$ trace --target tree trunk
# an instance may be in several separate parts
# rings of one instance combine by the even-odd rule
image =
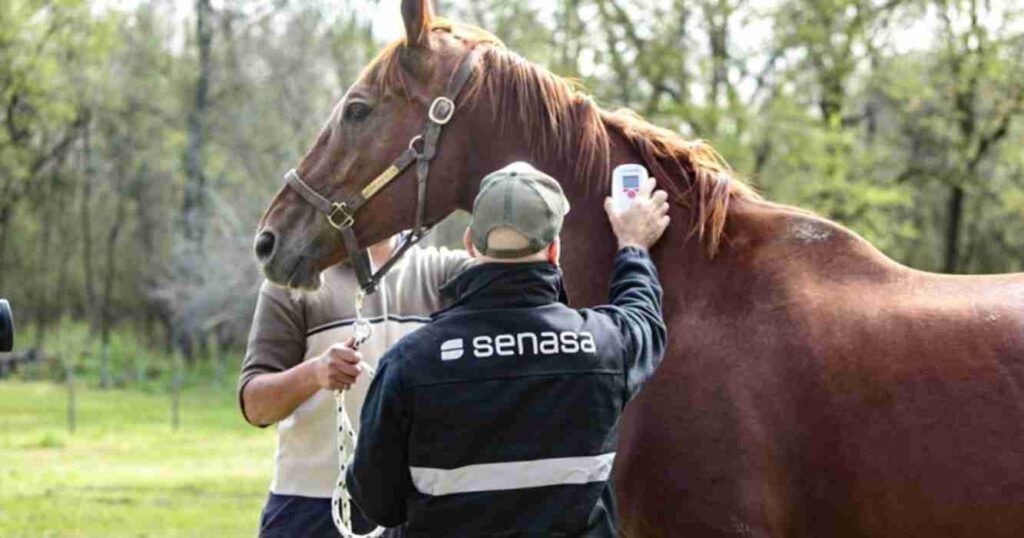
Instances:
[[[60,211],[57,220],[58,229],[61,239],[57,239],[61,246],[56,263],[59,264],[58,278],[53,302],[50,310],[52,319],[59,322],[67,312],[70,305],[69,296],[69,285],[71,264],[75,246],[73,244],[64,246],[62,239],[73,238],[73,216],[70,212]],[[63,191],[62,201],[60,207],[64,207],[65,202],[70,203],[74,201],[74,190]]]
[[[3,205],[0,209],[0,291],[5,290],[5,276],[7,271],[6,267],[7,253],[7,248],[11,218],[13,211],[12,207],[8,205]]]
[[[196,81],[194,107],[188,117],[187,179],[185,185],[182,211],[183,251],[182,262],[184,266],[181,280],[187,290],[203,281],[202,262],[205,238],[207,195],[207,181],[205,167],[207,124],[209,109],[209,90],[211,74],[212,8],[209,0],[196,0],[196,33],[199,62],[199,70]],[[193,329],[187,329],[177,344],[188,360],[193,358],[193,352],[188,342],[196,339]],[[182,312],[178,311],[174,322],[180,323]]]
[[[105,274],[101,315],[101,338],[102,344],[101,367],[101,387],[106,388],[110,387],[109,348],[112,321],[112,299],[113,287],[117,270],[116,261],[116,246],[123,224],[126,202],[125,195],[116,192],[117,199],[115,217],[108,232]]]
[[[207,118],[209,105],[210,59],[212,34],[211,21],[212,10],[209,0],[196,0],[197,40],[199,56],[199,71],[196,83],[194,108],[189,115],[188,127],[187,180],[185,187],[183,206],[183,229],[186,246],[188,270],[195,271],[202,248],[205,222],[206,190],[205,159]],[[198,273],[192,273],[189,277],[195,277]]]
[[[563,73],[578,73],[579,69],[578,61],[579,51],[579,43],[578,38],[581,26],[578,12],[579,6],[579,0],[566,0],[562,2],[563,7],[559,12],[559,24],[561,31],[561,36],[552,35],[553,45],[560,46],[559,71]],[[559,43],[557,37],[561,38]]]
[[[144,161],[140,164],[133,188],[135,211],[135,239],[142,256],[142,264],[140,268],[145,275],[154,275],[159,258],[156,245],[159,226],[160,213],[152,209],[159,205],[158,198],[152,194],[157,189],[156,182],[151,181],[148,164]],[[143,298],[140,333],[145,335],[148,343],[156,341],[154,321],[158,314],[159,305],[147,292],[152,283],[152,277],[137,279],[136,296]]]
[[[708,136],[714,136],[718,134],[722,92],[727,90],[729,53],[728,49],[729,27],[731,12],[733,8],[727,3],[720,0],[714,4],[708,3],[704,5],[705,22],[707,26],[708,45],[711,55],[711,68],[709,90],[709,111],[706,126],[709,130]]]
[[[55,218],[54,220],[50,204],[45,204],[41,211],[42,223],[41,237],[39,243],[38,259],[34,272],[35,280],[38,287],[33,307],[36,313],[36,332],[34,340],[34,348],[41,351],[45,340],[50,302],[50,276],[51,272],[50,247]],[[62,196],[57,194],[56,207],[62,207]]]
[[[947,218],[946,243],[943,270],[947,273],[953,273],[957,272],[959,265],[959,250],[962,227],[964,201],[965,195],[964,187],[959,186],[955,186],[951,188],[948,206]]]
[[[91,123],[86,125],[83,140],[84,173],[79,210],[80,215],[82,258],[85,293],[84,313],[89,323],[91,330],[95,331],[97,318],[94,314],[96,303],[96,293],[95,274],[93,270],[92,225],[91,203],[93,192],[93,181],[95,173],[94,158],[91,143]]]

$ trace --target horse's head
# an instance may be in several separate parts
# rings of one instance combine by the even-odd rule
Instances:
[[[455,27],[434,19],[429,0],[402,0],[402,11],[407,37],[388,46],[362,73],[333,111],[315,143],[298,167],[297,176],[314,192],[332,203],[353,199],[400,157],[424,130],[433,101],[450,87],[450,81],[476,44],[494,41],[492,36],[467,26]],[[284,186],[276,195],[261,220],[254,248],[268,280],[295,288],[315,289],[318,285],[320,271],[347,258],[341,235],[315,206],[294,187]],[[424,224],[434,223],[453,211],[470,194],[462,179],[466,177],[471,130],[466,127],[472,116],[459,102],[430,166]],[[351,229],[362,249],[414,225],[417,208],[417,180],[414,162],[352,213]],[[342,211],[333,216],[334,223],[346,220],[350,212]],[[422,140],[414,145],[422,150]]]
[[[604,113],[570,82],[506,50],[494,36],[475,27],[434,19],[430,0],[402,0],[406,37],[386,47],[366,68],[337,105],[312,148],[271,203],[261,221],[254,248],[268,279],[279,284],[309,289],[318,287],[320,271],[349,257],[344,242],[363,248],[417,225],[417,208],[425,201],[422,225],[432,224],[458,208],[470,207],[479,178],[513,161],[526,160],[561,181],[568,195],[599,200],[595,204],[577,205],[574,222],[583,223],[588,210],[592,220],[604,219],[599,201],[607,191],[612,164],[641,161],[677,201],[693,197],[693,230],[707,240],[709,254],[715,251],[723,231],[728,202],[732,196],[757,197],[739,181],[720,181],[730,175],[727,167],[708,144],[687,141],[673,133],[655,127],[628,113]],[[450,92],[465,64],[471,68],[468,84],[462,90],[430,165],[426,197],[418,196],[416,165],[405,167],[395,176],[392,163],[408,160],[410,144],[421,152],[430,149],[421,141],[413,143],[424,131],[428,117],[448,116],[431,105]]]

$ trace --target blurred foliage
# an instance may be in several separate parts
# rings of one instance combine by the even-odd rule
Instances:
[[[172,390],[176,375],[181,375],[182,386],[220,388],[234,388],[241,357],[231,349],[217,349],[212,342],[207,348],[208,355],[188,365],[181,356],[155,342],[140,328],[129,325],[123,325],[112,332],[107,352],[108,386],[115,388],[127,388],[148,393],[160,393]],[[44,352],[38,361],[21,365],[12,377],[24,381],[50,381],[60,383],[67,382],[70,368],[76,384],[85,387],[101,388],[104,384],[102,366],[96,359],[102,355],[102,343],[91,334],[88,323],[64,318],[51,325]],[[38,327],[30,326],[18,336],[26,342],[33,342]]]
[[[249,252],[254,225],[285,171],[302,156],[338,98],[381,44],[372,31],[374,17],[398,19],[393,3],[364,0],[221,0],[210,3],[145,0],[130,2],[9,0],[0,5],[0,296],[11,297],[21,322],[33,331],[19,335],[23,346],[43,344],[66,360],[89,362],[91,372],[105,355],[110,384],[161,376],[171,348],[193,357],[216,356],[243,343],[259,277]],[[1024,8],[1019,0],[525,0],[443,0],[440,13],[490,29],[520,54],[582,83],[604,107],[630,107],[654,122],[694,138],[705,138],[770,199],[812,209],[857,231],[895,259],[922,270],[989,273],[1022,270],[1024,259],[1024,76]],[[202,259],[190,260],[182,232],[186,187],[196,180],[188,165],[192,150],[201,151],[202,199],[207,208]],[[197,7],[209,4],[210,62],[201,62]],[[134,349],[138,341],[159,354]]]

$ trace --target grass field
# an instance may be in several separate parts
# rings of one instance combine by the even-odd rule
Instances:
[[[272,429],[260,430],[245,425],[237,411],[233,390],[187,390],[182,394],[181,428],[172,432],[169,396],[116,390],[78,389],[77,432],[68,433],[66,415],[66,393],[61,385],[44,383],[0,382],[0,533],[1,537],[78,536],[161,536],[242,537],[254,535],[270,479],[274,441]]]

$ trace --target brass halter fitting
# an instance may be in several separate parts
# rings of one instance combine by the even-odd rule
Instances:
[[[354,216],[349,212],[347,203],[333,203],[331,213],[327,215],[327,219],[330,225],[339,231],[351,227],[354,223]]]

